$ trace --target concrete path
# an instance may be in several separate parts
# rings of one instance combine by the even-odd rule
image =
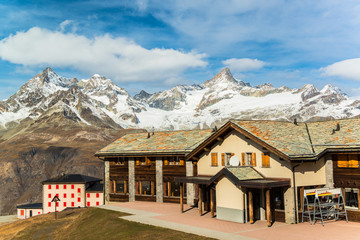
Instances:
[[[9,215],[7,216],[0,216],[0,225],[3,225],[7,223],[13,222],[19,220],[17,217],[17,215]]]
[[[326,222],[324,228],[319,221],[315,226],[308,223],[294,224],[288,224],[275,222],[272,227],[268,228],[265,221],[258,221],[253,224],[243,224],[219,220],[215,218],[211,218],[210,214],[206,214],[199,216],[197,209],[192,209],[188,206],[184,207],[185,212],[180,214],[179,204],[146,202],[127,202],[123,203],[112,203],[108,205],[101,206],[101,208],[124,212],[134,215],[123,217],[122,218],[127,220],[176,230],[203,236],[220,239],[242,240],[259,239],[269,240],[273,239],[280,240],[298,240],[325,239],[330,240],[335,239],[360,240],[360,223],[340,221],[335,222],[333,221]]]

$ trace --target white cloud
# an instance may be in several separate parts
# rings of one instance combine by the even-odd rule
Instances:
[[[18,32],[0,41],[0,57],[4,60],[25,66],[35,66],[68,67],[90,74],[99,73],[115,80],[124,82],[139,81],[163,81],[176,78],[188,68],[203,67],[207,65],[205,58],[206,54],[201,54],[193,51],[187,52],[171,49],[157,48],[147,49],[126,38],[118,37],[113,37],[109,35],[98,36],[93,39],[73,33],[66,33],[59,31],[52,31],[38,27],[34,27],[25,32]],[[68,23],[63,24],[64,28]]]
[[[61,23],[60,24],[60,31],[63,32],[65,31],[66,27],[73,23],[73,21],[71,20],[65,20]]]
[[[223,64],[228,67],[233,71],[243,72],[261,69],[265,64],[266,63],[262,61],[257,59],[243,58],[238,59],[236,58],[232,58],[230,59],[229,59],[222,61]]]
[[[335,76],[348,79],[360,81],[360,58],[352,58],[354,59],[349,59],[337,62],[320,69],[325,75],[330,76]]]

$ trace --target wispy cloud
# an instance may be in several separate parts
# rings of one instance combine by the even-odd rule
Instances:
[[[146,49],[133,41],[122,37],[114,37],[108,34],[91,38],[73,33],[67,33],[63,32],[64,28],[70,23],[64,21],[59,31],[52,31],[44,28],[34,27],[24,32],[18,32],[14,35],[11,35],[0,41],[0,57],[3,59],[15,64],[20,64],[24,66],[31,66],[48,65],[54,67],[69,67],[90,74],[97,73],[105,75],[115,80],[124,82],[139,81],[164,81],[170,79],[177,79],[185,70],[190,68],[205,67],[207,63],[205,54],[198,53],[194,51],[187,52],[173,49],[159,48]]]
[[[261,69],[265,64],[265,62],[257,59],[243,58],[238,59],[236,58],[232,58],[230,59],[229,59],[222,61],[223,64],[231,69],[231,70],[239,72],[244,72]]]
[[[320,69],[325,75],[330,76],[334,76],[352,80],[360,81],[360,58],[352,58],[354,59],[349,59],[337,62]]]

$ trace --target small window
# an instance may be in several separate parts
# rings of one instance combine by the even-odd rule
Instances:
[[[77,192],[80,193],[81,193],[81,187],[80,189],[79,187]]]
[[[242,165],[245,166],[256,166],[256,153],[250,152],[245,152],[247,153],[242,153]]]
[[[118,157],[115,161],[115,165],[125,165],[125,161],[123,157]]]
[[[59,194],[54,194],[58,197],[59,197]]]
[[[266,153],[262,153],[262,167],[265,168],[269,168],[270,166],[270,153],[268,152],[264,152]]]
[[[96,198],[99,198],[99,193],[96,193]]]
[[[51,189],[51,185],[48,185],[48,189]]]
[[[87,207],[90,207],[90,202],[87,202]]]
[[[346,207],[357,208],[359,207],[358,198],[358,189],[356,188],[345,188],[345,199],[346,203],[345,205]]]
[[[90,198],[90,193],[87,193],[87,198]]]
[[[67,189],[67,185],[63,185],[63,189]]]
[[[41,214],[39,211],[38,214]]]
[[[64,192],[63,197],[66,198],[67,196],[66,192],[65,194]]]
[[[359,166],[359,164],[358,155],[354,154],[340,154],[338,155],[337,156],[337,166],[340,168],[358,168]]]
[[[81,198],[78,198],[78,202],[81,202]]]
[[[74,198],[74,193],[72,193],[71,196],[71,198]]]
[[[236,154],[232,153],[229,153],[229,152],[227,153],[222,153],[222,166],[229,166],[230,164],[230,158]]]
[[[63,202],[63,206],[66,207],[67,205],[67,203],[65,202]]]
[[[51,202],[48,202],[48,207],[51,207]]]
[[[96,206],[99,206],[99,202],[96,202]]]
[[[74,207],[74,202],[71,202],[71,206]]]
[[[59,189],[59,185],[56,185],[56,189]]]
[[[218,166],[218,153],[211,153],[211,166]]]
[[[71,189],[74,189],[74,185],[71,185]]]
[[[24,216],[24,210],[21,210],[20,213],[21,216]]]
[[[51,194],[48,194],[48,198],[51,198]]]
[[[60,206],[59,205],[59,202],[56,202],[56,207]]]

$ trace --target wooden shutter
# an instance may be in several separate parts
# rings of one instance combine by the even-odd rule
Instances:
[[[262,153],[262,167],[270,167],[270,160],[269,155],[271,154],[267,153]]]
[[[223,153],[221,154],[222,166],[225,166],[225,153]]]
[[[179,164],[182,165],[184,165],[184,159],[182,158],[180,158]]]
[[[346,154],[339,154],[338,157],[338,167],[340,168],[344,168],[348,167],[348,163],[347,156]]]
[[[169,165],[169,162],[167,158],[164,158],[164,165]]]
[[[256,165],[256,153],[252,153],[251,156],[251,165],[255,167]]]
[[[211,153],[211,165],[213,166],[217,166],[218,164],[218,154],[216,153]]]
[[[245,166],[245,153],[242,153],[242,166]]]
[[[147,157],[145,157],[145,165],[150,165],[151,163],[150,159]]]
[[[359,166],[358,155],[352,154],[347,155],[349,156],[349,162],[348,166],[351,168],[358,168]]]
[[[136,158],[136,165],[140,165],[140,159],[138,158]]]

